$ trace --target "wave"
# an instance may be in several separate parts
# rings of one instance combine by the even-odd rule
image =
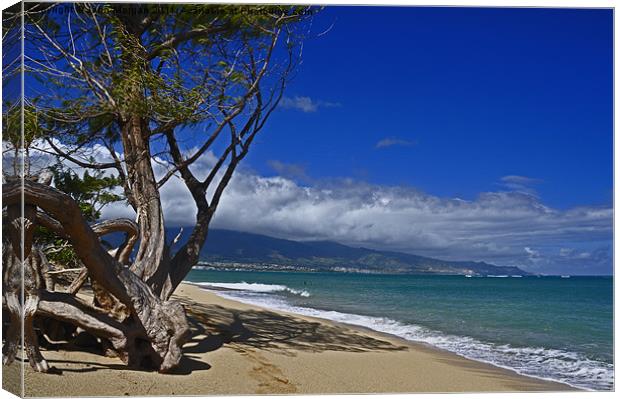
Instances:
[[[190,283],[206,288],[224,289],[236,291],[247,291],[251,292],[264,293],[287,292],[304,297],[310,297],[310,292],[303,290],[298,290],[290,288],[284,285],[271,284],[251,283],[244,282],[238,283],[224,283],[202,282],[195,283],[194,281]]]
[[[471,337],[447,334],[416,325],[403,323],[389,318],[368,316],[291,305],[281,298],[264,293],[281,291],[284,286],[240,283],[227,285],[238,287],[244,286],[252,289],[243,291],[218,291],[217,294],[226,298],[262,307],[326,319],[346,324],[362,326],[379,332],[391,334],[410,341],[421,342],[452,352],[469,359],[483,362],[512,370],[522,375],[564,383],[580,389],[593,390],[612,390],[614,386],[614,372],[612,364],[590,359],[581,354],[564,350],[535,347],[519,347],[503,344],[484,342]],[[196,283],[206,288],[212,283]]]

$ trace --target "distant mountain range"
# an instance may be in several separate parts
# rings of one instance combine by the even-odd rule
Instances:
[[[328,241],[301,242],[248,233],[227,230],[211,229],[207,240],[200,257],[201,263],[219,267],[248,268],[298,270],[335,271],[376,273],[487,275],[528,275],[531,274],[517,267],[492,265],[484,262],[462,261],[448,261],[398,252],[381,251],[364,248],[356,248]],[[167,237],[174,237],[179,230],[171,230]],[[178,245],[182,244],[188,233],[184,233]]]
[[[200,263],[211,267],[230,269],[322,271],[370,273],[435,274],[468,275],[520,275],[524,276],[532,274],[517,267],[511,266],[499,266],[483,262],[465,261],[450,261],[404,253],[352,247],[329,241],[318,241],[302,242],[276,238],[263,235],[220,229],[211,229],[206,242],[200,253]],[[124,235],[113,233],[104,238],[112,247],[120,245]],[[192,228],[185,228],[176,247],[183,245],[189,236]],[[179,228],[167,228],[166,233],[168,240],[172,240],[179,232]]]

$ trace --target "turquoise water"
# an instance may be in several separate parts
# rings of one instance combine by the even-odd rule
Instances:
[[[206,289],[228,289],[217,293],[229,298],[273,308],[360,325],[415,341],[421,341],[475,359],[512,369],[522,374],[564,382],[580,388],[599,390],[613,390],[613,279],[609,277],[520,277],[495,278],[487,277],[381,275],[333,273],[262,272],[193,270],[188,277],[189,281],[200,283]]]

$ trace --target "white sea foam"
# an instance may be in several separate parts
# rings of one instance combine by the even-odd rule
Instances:
[[[291,291],[288,287],[280,285],[239,283],[233,284],[193,283],[208,289],[209,287],[228,288],[234,287],[237,291],[217,291],[218,295],[231,299],[276,310],[280,310],[368,328],[381,332],[391,334],[412,341],[427,343],[435,347],[452,352],[467,358],[491,364],[512,370],[520,374],[565,383],[578,388],[589,390],[612,390],[614,385],[613,365],[588,358],[581,354],[557,349],[518,347],[485,342],[469,337],[446,334],[415,325],[402,323],[388,318],[374,317],[291,305],[283,298],[268,294],[280,291]]]
[[[204,288],[226,289],[228,290],[264,293],[287,292],[304,297],[309,297],[310,293],[304,290],[298,290],[290,288],[284,285],[272,284],[250,283],[245,282],[237,283],[223,283],[203,282],[198,283],[192,283],[200,286]]]

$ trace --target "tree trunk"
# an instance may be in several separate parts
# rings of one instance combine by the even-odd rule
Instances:
[[[149,120],[146,116],[148,107],[143,80],[151,70],[147,52],[142,42],[141,36],[144,31],[143,18],[140,14],[127,13],[125,7],[117,8],[112,7],[118,22],[117,28],[121,53],[120,57],[124,73],[121,83],[124,91],[117,116],[127,173],[126,179],[131,189],[133,205],[137,215],[137,221],[140,228],[140,244],[131,270],[152,288],[162,284],[152,280],[155,273],[163,277],[162,269],[167,269],[168,265],[163,212],[158,188],[151,162],[151,157]]]
[[[165,239],[164,221],[160,197],[151,163],[151,156],[149,139],[150,133],[146,120],[136,115],[132,115],[119,122],[121,127],[121,135],[127,170],[127,178],[131,187],[137,214],[137,221],[140,228],[139,236],[140,244],[131,270],[144,281],[148,281],[160,267],[164,267]]]
[[[207,238],[209,225],[212,217],[210,208],[201,207],[198,212],[196,224],[186,244],[180,249],[177,252],[170,263],[172,266],[169,272],[169,284],[165,286],[160,296],[164,299],[168,299],[190,271],[193,266],[198,262],[201,249]]]

